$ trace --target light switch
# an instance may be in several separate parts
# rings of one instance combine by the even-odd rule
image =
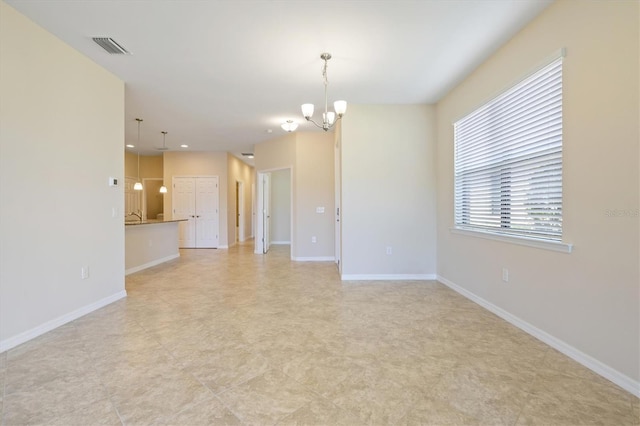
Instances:
[[[325,208],[323,207],[317,207],[316,209],[316,213],[323,213],[325,212]]]

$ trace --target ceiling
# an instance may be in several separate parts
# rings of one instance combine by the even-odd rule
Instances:
[[[352,104],[400,104],[435,103],[492,53],[550,4],[551,0],[219,0],[84,0],[4,0],[10,5],[121,79],[125,82],[125,139],[143,154],[160,154],[156,149],[163,144],[162,131],[167,131],[166,144],[171,150],[179,150],[179,144],[189,144],[188,150],[205,151],[253,152],[253,145],[284,134],[279,125],[289,118],[300,123],[299,131],[318,130],[301,116],[300,105],[308,102],[316,104],[316,112],[324,103],[320,53],[329,51],[333,57],[328,63],[329,103],[342,98]],[[109,55],[90,38],[107,36],[112,38],[128,50],[132,55]],[[142,118],[139,146],[135,118]]]

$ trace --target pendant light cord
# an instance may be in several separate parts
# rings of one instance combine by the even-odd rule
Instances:
[[[143,120],[139,118],[135,118],[138,123],[137,136],[137,145],[138,143],[137,150],[137,173],[138,181],[140,181],[140,172],[139,174],[140,166],[139,168],[140,157],[139,153],[140,149],[139,145],[140,143],[140,124]]]

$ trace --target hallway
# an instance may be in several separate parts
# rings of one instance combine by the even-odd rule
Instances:
[[[266,256],[253,254],[253,241],[224,250],[181,250],[181,258],[126,277],[128,297],[0,355],[0,403],[3,425],[34,424],[82,425],[103,424],[168,424],[177,425],[222,424],[268,425],[449,424],[639,424],[640,404],[638,399],[437,282],[341,282],[333,262],[290,262],[289,246],[275,245]]]

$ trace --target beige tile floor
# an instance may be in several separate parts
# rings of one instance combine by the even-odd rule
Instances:
[[[160,424],[183,425],[225,424],[264,425],[435,425],[458,424],[621,425],[640,424],[640,400],[436,282],[341,282],[332,263],[291,263],[287,246],[274,246],[268,256],[253,255],[251,245],[244,244],[227,250],[184,250],[181,258],[127,277],[128,297],[0,355],[0,407],[3,425],[42,424],[73,425],[129,425]]]

